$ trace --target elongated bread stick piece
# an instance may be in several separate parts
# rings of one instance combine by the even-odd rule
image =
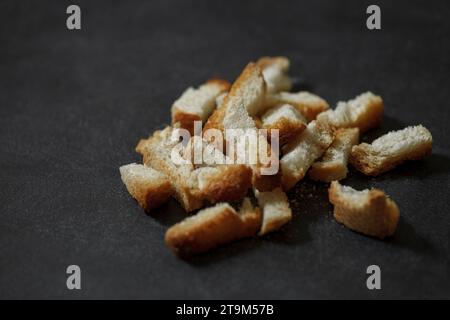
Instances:
[[[223,244],[239,239],[256,235],[261,225],[261,214],[258,208],[254,208],[248,198],[245,198],[239,213],[227,203],[221,203],[209,208],[203,209],[193,216],[187,218],[168,229],[165,235],[165,242],[177,255],[186,256],[201,253]]]
[[[350,162],[356,169],[367,175],[375,176],[387,171],[408,160],[418,160],[431,153],[432,147],[432,135],[425,127],[419,125],[408,127],[402,130],[389,132],[375,140],[370,144],[364,143],[354,146],[351,151]]]

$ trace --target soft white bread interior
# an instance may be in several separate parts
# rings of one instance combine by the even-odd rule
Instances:
[[[159,206],[166,202],[173,193],[172,187],[170,182],[164,174],[150,167],[141,164],[131,163],[133,164],[124,165],[119,168],[122,180],[130,194],[136,199],[140,206],[144,208],[146,211]]]
[[[290,62],[288,58],[280,56],[278,57],[262,57],[257,61],[257,65],[262,69],[262,73],[267,85],[267,93],[274,93],[282,91],[290,91],[292,87],[292,81],[288,74],[290,66]]]
[[[172,119],[172,124],[179,122],[181,127],[193,132],[193,127],[194,121],[202,121],[203,124],[212,113],[216,107],[216,98],[229,90],[230,85],[226,80],[214,79],[208,81],[197,89],[190,87],[184,91],[182,95],[174,102],[171,109]]]
[[[320,160],[314,163],[308,172],[309,177],[314,180],[325,182],[330,182],[334,180],[339,180],[343,179],[347,176],[348,170],[347,166],[350,153],[353,146],[359,142],[359,128],[343,128],[337,130],[332,144],[330,146],[326,151]]]
[[[267,129],[270,134],[273,129],[279,130],[279,144],[282,145],[286,143],[299,134],[306,128],[307,121],[292,105],[286,104],[282,104],[268,109],[261,117],[261,122],[262,128]]]
[[[317,158],[318,160],[333,141],[333,129],[325,123],[314,120],[308,124],[307,128],[297,137],[286,146],[284,154],[281,158],[280,163],[282,174],[282,180],[283,188],[287,190],[294,186],[299,180],[303,179],[307,171]]]
[[[245,198],[239,213],[227,203],[221,203],[209,208],[203,209],[193,216],[187,218],[168,229],[165,236],[165,242],[177,255],[185,256],[201,253],[223,244],[243,238],[254,236],[260,228],[261,222],[261,214],[258,208],[254,208],[248,198]]]
[[[282,92],[271,94],[267,94],[265,103],[266,107],[274,106],[280,104],[289,104],[293,106],[309,121],[316,119],[317,115],[329,109],[329,105],[325,100],[318,96],[309,92],[303,91],[295,93],[286,92]]]
[[[363,133],[370,129],[378,127],[382,119],[384,107],[382,97],[375,95],[371,92],[367,92],[359,95],[355,98],[346,102],[338,102],[336,109],[327,111],[320,114],[317,118],[323,122],[327,122],[334,127],[339,128],[358,127],[361,133]]]
[[[337,181],[333,181],[329,189],[329,200],[334,206],[334,216],[338,222],[343,224],[350,229],[364,234],[383,239],[391,235],[395,232],[399,217],[399,210],[395,202],[388,198],[384,192],[378,189],[358,191],[350,187],[341,185]]]
[[[261,228],[258,235],[263,235],[277,230],[292,219],[292,211],[289,205],[288,199],[286,195],[281,188],[277,188],[271,191],[263,192],[255,191],[255,195],[257,199],[259,206],[262,212],[263,218]]]
[[[370,144],[364,143],[354,146],[351,151],[350,162],[356,169],[367,175],[374,176],[378,175],[391,169],[405,161],[410,160],[418,160],[431,153],[432,147],[432,135],[425,127],[420,125],[416,126],[410,126],[401,130],[390,132],[376,139]]]

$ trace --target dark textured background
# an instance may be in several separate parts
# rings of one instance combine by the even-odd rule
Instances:
[[[365,26],[367,1],[272,1],[151,1],[75,1],[82,7],[82,31],[68,31],[65,26],[67,1],[0,1],[0,298],[281,298],[449,298],[449,219],[448,189],[450,180],[449,121],[449,34],[450,5],[444,1],[372,1],[382,7],[382,31],[368,31]],[[297,76],[298,86],[322,95],[332,105],[369,89],[381,95],[385,99],[386,115],[383,127],[364,136],[369,140],[389,130],[421,123],[431,130],[434,140],[433,154],[425,160],[406,164],[377,178],[368,179],[354,172],[344,183],[357,187],[379,187],[391,195],[401,208],[401,218],[396,234],[391,240],[383,242],[351,232],[334,221],[324,185],[316,188],[307,180],[289,195],[296,200],[293,221],[281,231],[263,238],[243,240],[188,261],[179,260],[165,247],[163,240],[165,229],[185,215],[174,200],[148,217],[127,193],[120,180],[118,169],[120,165],[140,160],[133,150],[138,139],[169,122],[171,104],[185,88],[217,75],[233,81],[247,62],[263,55],[287,55],[292,61],[292,75]],[[70,264],[79,264],[82,270],[82,291],[67,291],[65,269]],[[366,290],[366,266],[379,264],[382,271],[382,291]]]

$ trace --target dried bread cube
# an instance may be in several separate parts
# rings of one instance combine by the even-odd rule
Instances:
[[[130,194],[136,199],[140,206],[144,208],[147,211],[157,207],[161,205],[167,201],[173,193],[172,187],[170,182],[164,174],[150,167],[141,164],[131,163],[133,164],[124,165],[119,168],[122,180]]]
[[[189,130],[192,135],[193,129],[194,121],[202,121],[204,124],[216,107],[216,98],[229,90],[230,85],[226,80],[214,79],[208,81],[197,89],[190,87],[184,91],[182,95],[174,102],[171,109],[172,117],[172,124],[179,123],[182,128]]]
[[[257,65],[262,69],[262,73],[265,81],[267,85],[267,93],[274,93],[282,91],[290,91],[292,87],[292,81],[288,74],[290,63],[289,59],[285,57],[280,56],[278,57],[262,57],[257,61]]]
[[[292,219],[292,211],[289,205],[288,199],[286,195],[281,188],[277,188],[271,191],[263,192],[255,191],[255,195],[257,199],[259,206],[263,216],[261,228],[258,235],[263,235],[277,230]]]
[[[338,102],[336,109],[327,111],[320,114],[317,118],[323,122],[327,122],[331,125],[337,128],[342,128],[355,127],[359,128],[361,133],[363,133],[370,129],[378,127],[382,119],[384,107],[382,97],[375,95],[371,92],[367,92],[359,95],[355,98],[346,102]]]
[[[376,139],[370,144],[362,143],[353,147],[351,152],[350,163],[358,170],[367,175],[374,176],[378,175],[391,169],[405,161],[410,160],[418,160],[431,153],[432,147],[432,135],[425,127],[420,125],[416,126],[410,126],[401,130],[390,132]]]
[[[350,229],[364,234],[383,239],[391,235],[395,232],[399,217],[399,210],[395,202],[388,198],[384,192],[378,189],[358,191],[350,187],[341,185],[338,181],[333,181],[330,186],[329,191],[329,200],[334,206],[334,216],[338,222],[343,224]]]
[[[303,179],[307,171],[314,162],[314,161],[320,157],[331,144],[333,140],[333,131],[327,124],[314,120],[308,124],[307,128],[297,137],[286,146],[285,152],[280,161],[280,165],[282,173],[282,184],[284,189],[287,190],[294,186],[299,180]]]
[[[347,175],[348,170],[347,166],[350,153],[353,146],[359,142],[359,128],[343,128],[337,130],[332,144],[330,146],[325,152],[321,159],[313,164],[308,173],[309,177],[314,180],[325,182],[330,182],[334,180],[339,180],[344,179]]]
[[[185,256],[201,253],[223,244],[243,238],[254,236],[260,228],[261,222],[261,214],[258,208],[254,208],[249,199],[245,198],[241,208],[238,212],[231,206],[227,203],[221,203],[209,208],[204,209],[169,228],[165,235],[165,242],[177,255]]]
[[[303,91],[294,93],[286,92],[281,92],[273,94],[267,94],[265,103],[266,107],[269,107],[281,104],[289,104],[293,106],[309,121],[316,119],[317,115],[329,109],[329,105],[325,100],[318,96],[309,92]]]
[[[268,129],[270,134],[271,130],[275,129],[279,130],[279,144],[283,145],[302,132],[306,127],[307,120],[292,106],[288,104],[283,104],[271,108],[264,113],[261,117],[261,124],[263,129]]]

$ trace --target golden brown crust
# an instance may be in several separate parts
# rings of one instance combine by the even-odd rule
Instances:
[[[306,124],[301,122],[294,122],[289,119],[282,117],[272,124],[264,126],[265,129],[268,129],[268,139],[270,139],[272,134],[272,130],[277,129],[279,132],[279,144],[282,145],[288,142],[293,138],[299,134],[306,128]]]
[[[353,147],[349,161],[357,170],[369,176],[376,176],[392,169],[406,161],[413,160],[419,160],[431,153],[432,149],[432,144],[422,145],[411,153],[403,157],[393,157],[389,158],[377,156],[372,150],[371,146],[365,142],[361,144]]]
[[[186,113],[186,112],[177,111],[177,112],[172,113],[172,122],[173,124],[178,122],[180,127],[185,129],[189,131],[192,136],[194,133],[194,121],[202,121],[201,117],[195,114]]]
[[[333,181],[329,189],[329,200],[334,206],[334,216],[338,222],[355,231],[382,239],[392,235],[395,231],[399,218],[399,210],[395,202],[388,198],[384,192],[378,189],[368,190],[366,194],[354,190],[358,195],[350,195],[341,189],[342,187],[337,181]]]
[[[229,90],[231,86],[230,82],[227,81],[227,80],[216,78],[212,78],[207,81],[206,84],[214,84],[219,86],[221,91],[221,93],[229,91]]]
[[[165,237],[166,244],[178,255],[183,256],[187,256],[204,252],[223,244],[246,237],[250,237],[256,235],[261,225],[261,214],[258,208],[239,214],[230,206],[224,206],[219,209],[214,208],[210,208],[200,211],[195,218],[197,220],[186,220],[173,226],[167,230]],[[218,210],[214,214],[210,214],[201,216],[207,210]]]
[[[204,197],[213,203],[224,201],[233,201],[242,199],[247,193],[252,184],[252,169],[245,165],[221,165],[219,173],[213,177],[211,177],[209,182],[203,190]]]
[[[408,160],[418,160],[431,153],[432,149],[432,134],[424,127],[420,125],[418,126],[412,126],[396,131],[390,132],[378,138],[370,144],[364,143],[353,147],[350,156],[350,163],[358,170],[369,176],[375,176],[387,171]]]
[[[336,180],[340,180],[346,177],[348,172],[347,166],[343,166],[339,163],[333,162],[329,162],[327,163],[314,163],[308,172],[308,174],[311,179],[316,181],[329,182]]]
[[[347,175],[348,172],[347,165],[349,155],[353,146],[359,142],[359,128],[343,128],[335,131],[335,134],[333,142],[325,152],[321,160],[314,163],[308,172],[310,178],[317,181],[328,182],[344,179]]]
[[[256,64],[262,69],[263,69],[270,66],[275,64],[276,65],[280,66],[280,69],[284,69],[285,70],[289,68],[290,63],[288,58],[283,56],[272,57],[264,56],[266,57],[261,57],[257,62]]]
[[[158,185],[154,188],[145,190],[141,189],[142,190],[135,190],[137,191],[134,196],[137,201],[140,205],[145,211],[149,211],[154,208],[158,207],[165,203],[173,194],[173,190],[171,184],[167,181],[166,183]]]

